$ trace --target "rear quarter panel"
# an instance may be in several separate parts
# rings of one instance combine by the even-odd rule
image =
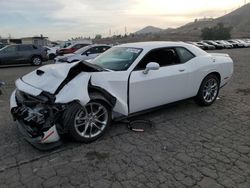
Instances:
[[[219,73],[221,77],[220,81],[220,85],[221,87],[227,83],[231,77],[233,73],[233,63],[232,59],[228,56],[214,56],[209,54],[204,56],[199,56],[194,59],[193,59],[191,63],[189,63],[190,69],[190,87],[193,96],[196,96],[203,80],[208,74],[215,72]]]

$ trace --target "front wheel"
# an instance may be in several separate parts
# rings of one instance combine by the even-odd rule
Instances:
[[[219,85],[220,83],[218,78],[216,75],[210,74],[212,75],[208,75],[202,82],[200,88],[196,97],[195,100],[199,105],[204,106],[208,106],[212,104],[216,99],[219,93]]]
[[[84,106],[83,106],[77,103],[73,103],[68,109],[65,113],[68,113],[64,116],[66,117],[64,124],[69,126],[69,135],[77,141],[86,143],[91,142],[97,139],[103,135],[108,128],[110,124],[111,120],[111,111],[109,107],[104,102],[97,100],[93,100]]]

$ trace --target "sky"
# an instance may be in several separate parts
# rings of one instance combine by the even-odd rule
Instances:
[[[125,27],[128,34],[134,32],[146,26],[150,25],[162,28],[177,27],[192,21],[196,18],[209,17],[218,17],[230,12],[244,4],[244,0],[157,0],[0,0],[0,37],[6,37],[10,36],[13,38],[25,37],[39,35],[48,36],[50,40],[66,40],[75,37],[83,36],[84,37],[94,37],[97,33],[106,36],[117,34],[125,34]]]

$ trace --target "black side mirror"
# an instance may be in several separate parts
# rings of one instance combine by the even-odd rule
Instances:
[[[90,52],[91,51],[88,51],[84,54],[87,56],[89,56]]]

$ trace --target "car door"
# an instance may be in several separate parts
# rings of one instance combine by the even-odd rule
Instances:
[[[18,62],[19,54],[17,52],[17,46],[15,45],[11,45],[9,46],[8,46],[2,50],[1,55],[1,64],[14,64]]]
[[[20,63],[29,63],[30,59],[30,54],[32,53],[32,49],[33,50],[31,45],[18,45],[17,48],[18,52],[16,53],[18,53],[18,57],[20,57],[16,60]]]
[[[130,113],[133,113],[148,109],[162,105],[180,100],[191,97],[191,92],[188,88],[189,82],[189,77],[190,69],[188,65],[182,61],[176,48],[162,48],[151,51],[147,54],[137,66],[135,70],[131,74],[129,84],[129,103]],[[157,62],[160,66],[159,70],[153,70],[148,72],[148,74],[144,74],[143,71],[149,62]]]

